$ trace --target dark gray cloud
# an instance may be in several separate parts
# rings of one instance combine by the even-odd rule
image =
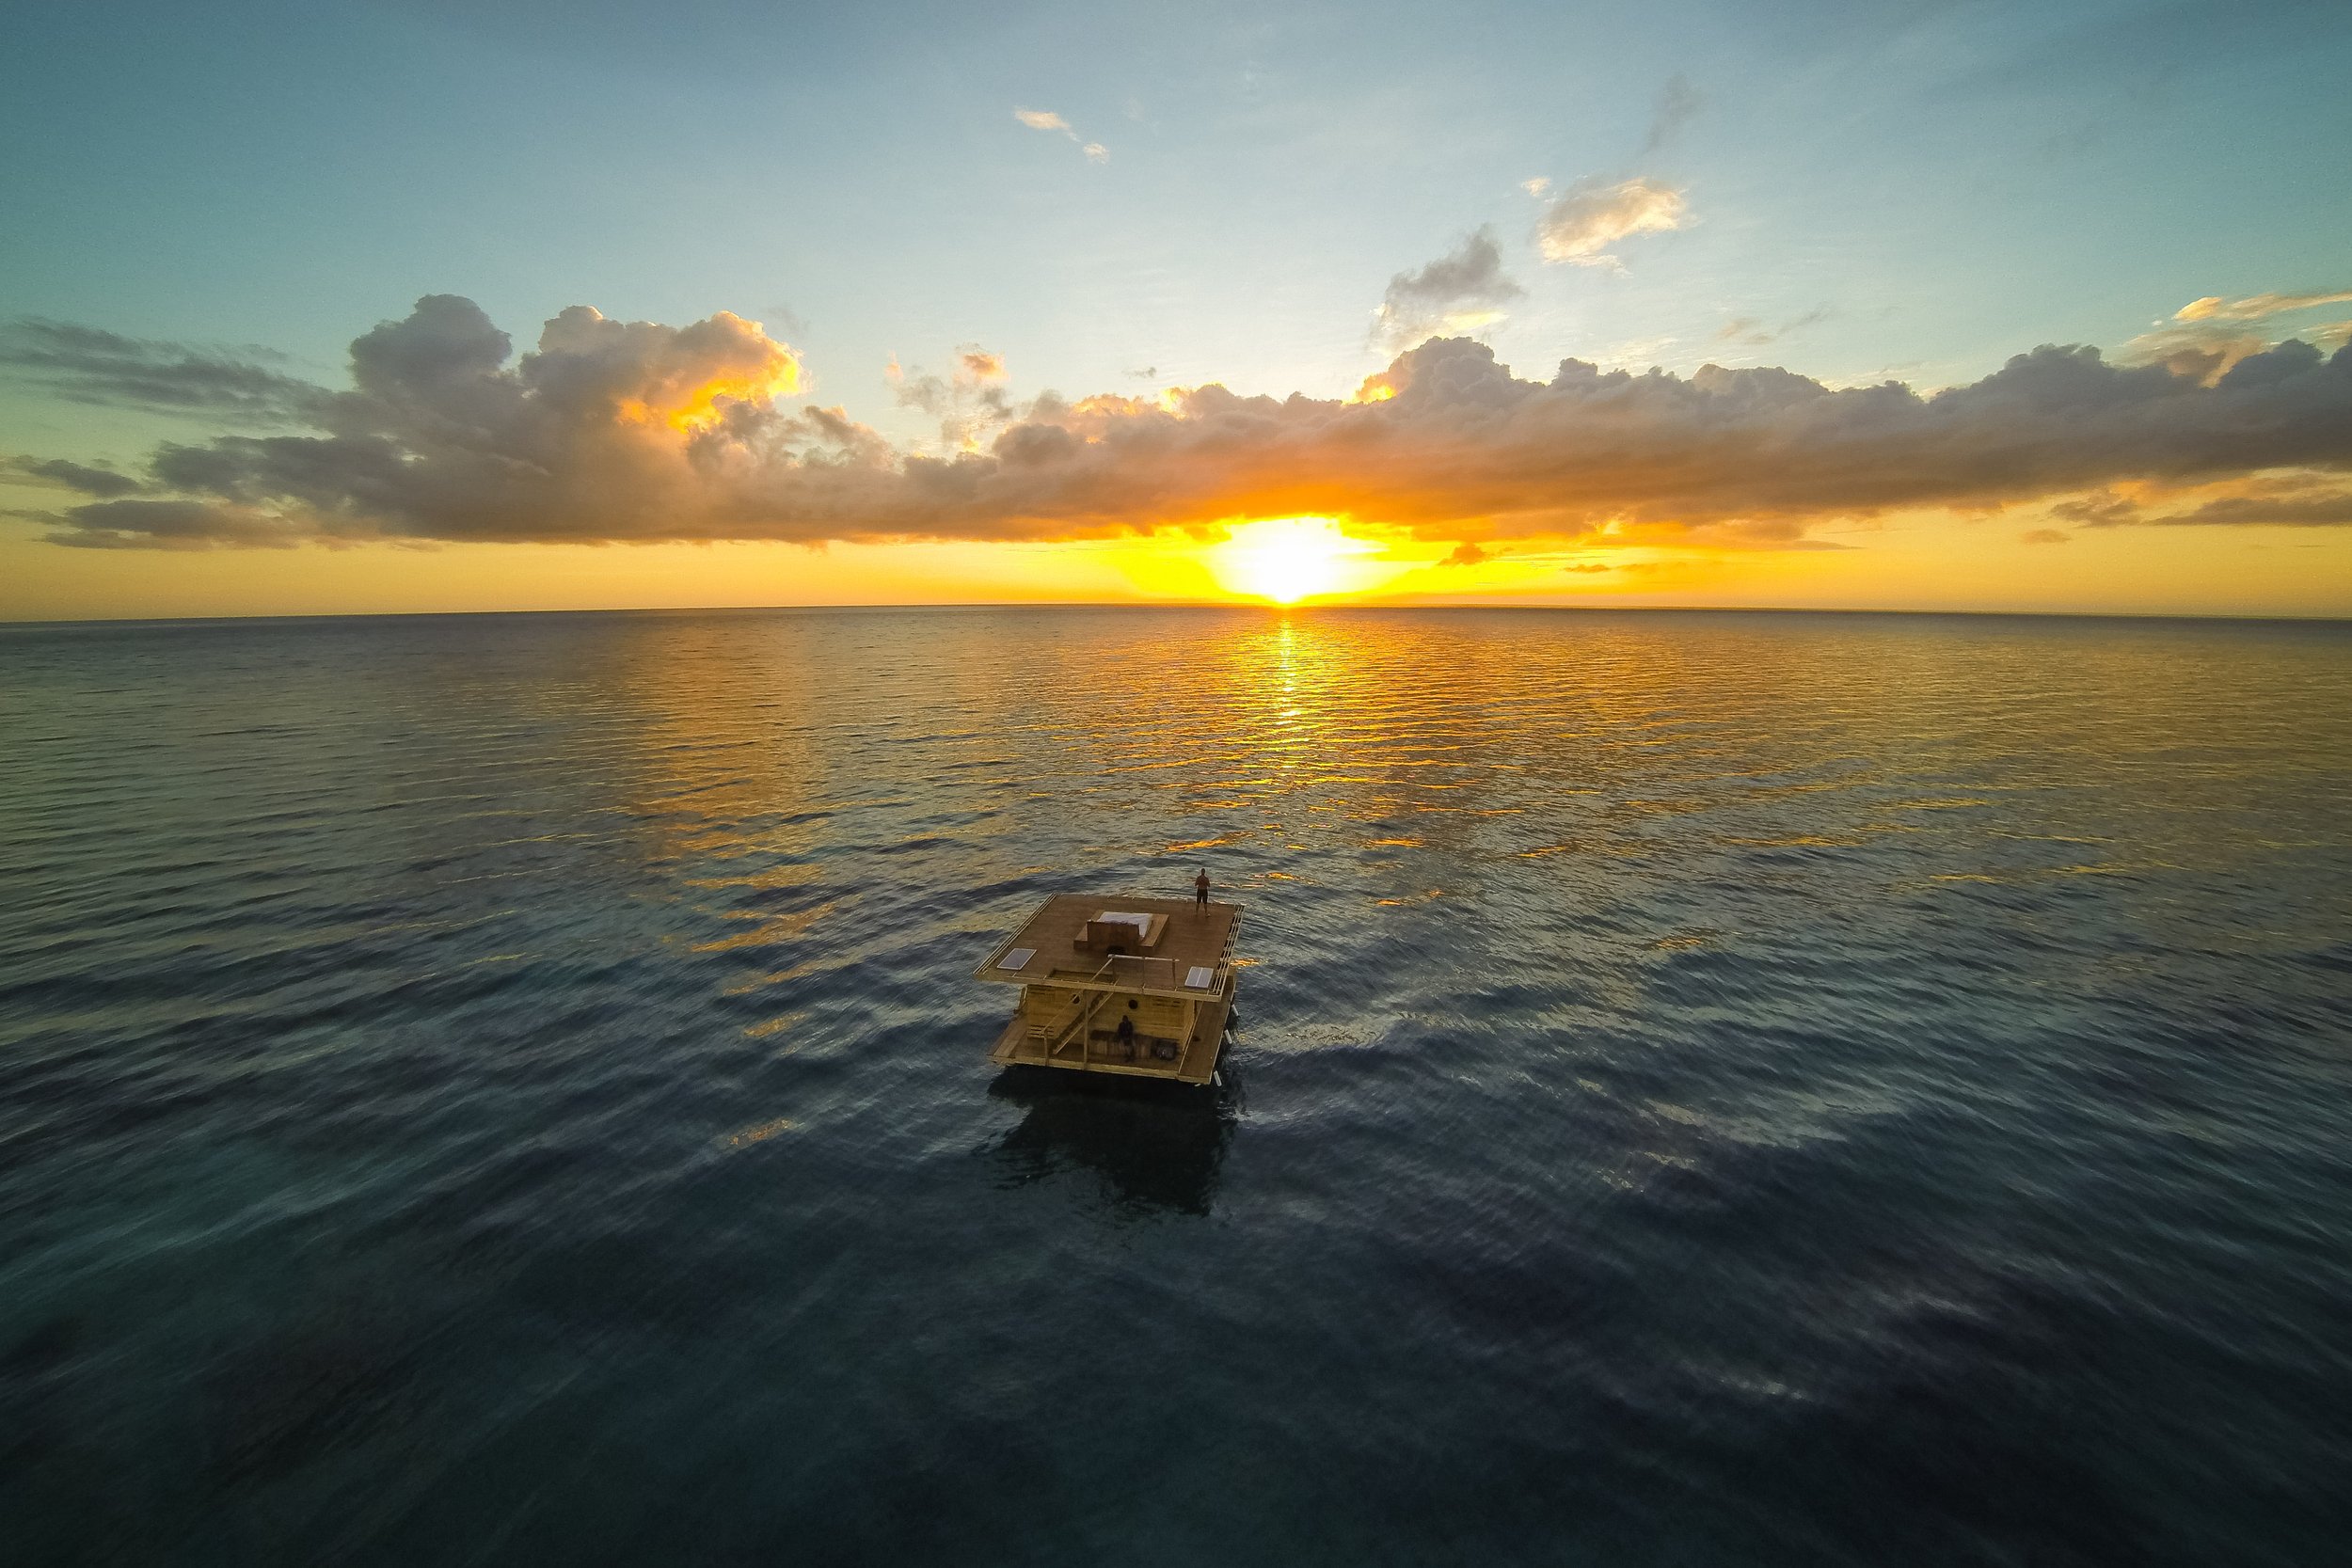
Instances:
[[[1502,307],[1524,294],[1524,290],[1505,273],[1492,229],[1484,227],[1470,235],[1453,251],[1414,272],[1393,275],[1375,318],[1375,339],[1393,353],[1434,335],[1473,330],[1502,318]]]
[[[67,525],[45,536],[53,544],[87,548],[201,549],[216,547],[291,547],[313,539],[315,533],[302,519],[275,515],[244,508],[187,499],[113,499],[72,507],[55,520]]]
[[[2222,495],[2167,499],[2153,504],[2108,489],[2053,504],[2052,515],[2088,528],[2139,526],[2229,526],[2237,525],[2326,527],[2352,525],[2352,487],[2329,474],[2306,472],[2263,479],[2233,485]]]
[[[36,386],[63,400],[233,420],[247,424],[308,424],[331,394],[317,386],[272,368],[283,358],[265,349],[205,347],[129,338],[92,327],[23,317],[0,325],[0,374]]]
[[[2274,526],[2352,526],[2352,488],[2322,493],[2309,493],[2296,497],[2233,496],[2214,499],[2179,512],[2149,517],[2145,520],[2158,525],[2189,526],[2252,524]]]
[[[231,436],[159,447],[148,463],[157,495],[99,500],[52,515],[61,538],[106,546],[353,541],[972,540],[1096,537],[1248,516],[1326,514],[1487,549],[1514,540],[1645,539],[1805,549],[1815,524],[1905,508],[2127,507],[2111,521],[2231,521],[2225,503],[2163,495],[2259,494],[2271,520],[2326,522],[2352,467],[2352,348],[2328,356],[2292,341],[2245,358],[2209,385],[2157,365],[2118,366],[2089,347],[2039,347],[1974,384],[1926,395],[1895,382],[1837,389],[1783,369],[1705,367],[1689,375],[1616,372],[1565,359],[1548,379],[1520,379],[1474,341],[1438,338],[1406,352],[1348,399],[1246,397],[1214,385],[1157,396],[1009,399],[994,356],[967,349],[955,375],[996,396],[985,441],[940,456],[897,448],[839,408],[787,408],[799,362],[752,324],[725,314],[684,327],[612,321],[582,306],[561,312],[521,356],[474,305],[433,295],[352,344],[352,389],[327,401],[314,435]]]
[[[20,456],[8,460],[6,466],[35,479],[89,496],[107,499],[132,495],[144,487],[138,480],[108,467],[82,464],[64,459],[40,459]]]
[[[1659,94],[1652,120],[1640,154],[1645,157],[1669,146],[1706,105],[1706,97],[1678,72],[1665,84]]]

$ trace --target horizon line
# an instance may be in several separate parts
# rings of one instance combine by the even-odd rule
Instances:
[[[2352,614],[2278,614],[2174,610],[2027,610],[1766,605],[1419,603],[1371,601],[1287,604],[1209,600],[977,600],[908,603],[771,604],[311,611],[174,616],[100,615],[62,619],[21,620],[0,616],[0,631],[94,626],[199,626],[207,624],[477,617],[516,615],[656,615],[1009,610],[1210,610],[1270,614],[1405,610],[1422,611],[1806,615],[1953,617],[2054,620],[2179,621],[2336,626],[2352,625]]]

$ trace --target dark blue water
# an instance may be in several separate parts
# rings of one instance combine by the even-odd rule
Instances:
[[[2352,1544],[2352,627],[1762,614],[1004,611],[444,618],[0,629],[0,1557],[20,1563],[2328,1563]],[[1050,890],[1184,891],[1200,863],[1246,910],[1239,1013],[1223,1091],[1141,1096],[998,1073],[985,1055],[1012,998],[967,971]]]

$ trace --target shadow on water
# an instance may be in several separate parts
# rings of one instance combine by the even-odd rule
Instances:
[[[1019,1123],[985,1148],[1006,1187],[1023,1186],[1074,1168],[1091,1172],[1101,1180],[1117,1211],[1131,1218],[1163,1211],[1205,1216],[1212,1209],[1228,1144],[1243,1105],[1242,1089],[1230,1065],[1221,1069],[1221,1086],[1192,1085],[1033,1067],[1009,1067],[989,1085],[989,1096],[1021,1104],[1026,1113]]]

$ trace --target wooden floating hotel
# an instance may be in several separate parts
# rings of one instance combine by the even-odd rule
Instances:
[[[1233,985],[1232,943],[1241,911],[1236,904],[1186,900],[1058,894],[993,952],[975,973],[978,979],[1021,986],[1021,1006],[992,1052],[993,1061],[1205,1084],[1213,1080],[1230,1010]]]

